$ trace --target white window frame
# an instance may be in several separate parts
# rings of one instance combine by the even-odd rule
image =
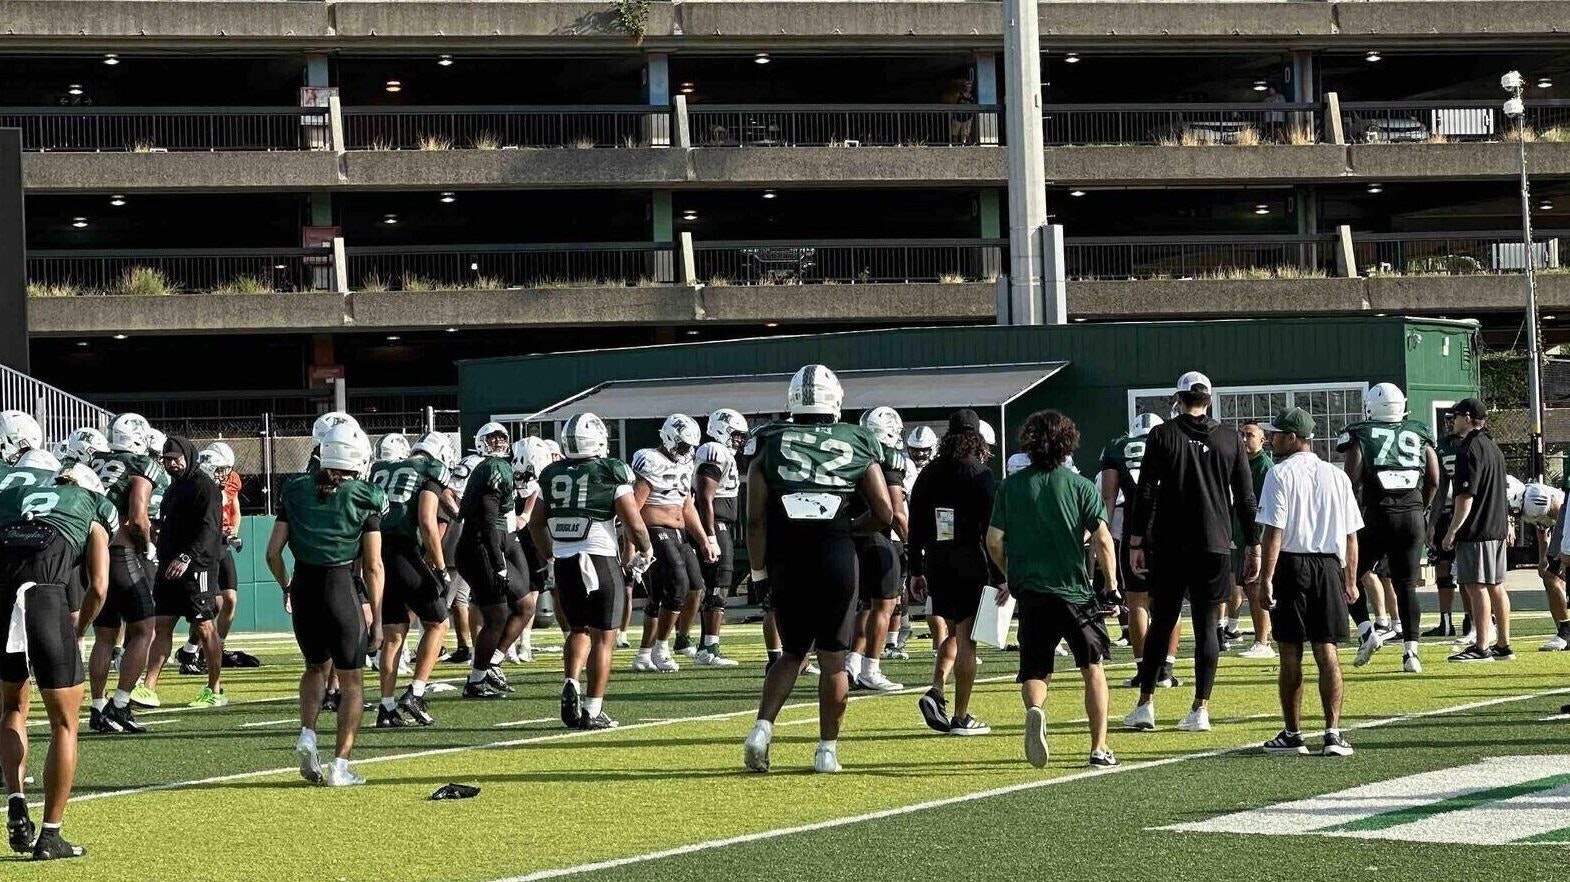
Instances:
[[[1261,384],[1237,386],[1217,386],[1212,389],[1213,396],[1232,394],[1256,394],[1289,393],[1288,406],[1296,406],[1296,393],[1328,392],[1339,391],[1343,392],[1360,391],[1365,399],[1370,385],[1366,382],[1345,381],[1312,383],[1268,385]],[[1130,389],[1127,393],[1127,420],[1131,424],[1135,414],[1136,401],[1140,398],[1145,398],[1165,396],[1170,399],[1176,393],[1170,386],[1151,389]],[[1331,443],[1330,460],[1339,459]],[[1164,420],[1167,415],[1159,414]]]

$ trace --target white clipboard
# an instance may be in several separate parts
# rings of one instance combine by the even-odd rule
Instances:
[[[997,602],[998,590],[992,586],[984,586],[977,612],[973,622],[972,638],[975,642],[1003,649],[1007,646],[1009,630],[1016,607],[1016,599],[1011,595],[1003,605],[999,606]]]

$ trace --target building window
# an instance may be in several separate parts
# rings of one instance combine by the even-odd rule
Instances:
[[[1250,387],[1216,387],[1212,412],[1219,421],[1237,427],[1249,421],[1265,423],[1288,407],[1301,407],[1313,416],[1319,428],[1313,447],[1319,454],[1335,462],[1342,458],[1333,449],[1335,439],[1348,424],[1364,418],[1363,398],[1367,384],[1329,383]],[[1129,419],[1142,412],[1153,413],[1166,419],[1171,412],[1173,393],[1165,389],[1137,389],[1128,391]]]

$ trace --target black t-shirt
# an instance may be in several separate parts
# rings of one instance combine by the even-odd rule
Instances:
[[[1472,506],[1468,518],[1456,532],[1457,541],[1504,540],[1507,534],[1508,511],[1506,470],[1502,452],[1485,428],[1472,431],[1463,441],[1456,459],[1453,488],[1455,495],[1468,494],[1472,495]]]

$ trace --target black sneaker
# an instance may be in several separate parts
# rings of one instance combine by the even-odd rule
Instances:
[[[611,717],[602,709],[600,713],[592,717],[584,712],[580,720],[578,728],[586,730],[601,730],[617,728],[620,724]]]
[[[26,853],[31,850],[37,835],[37,830],[29,816],[25,798],[17,798],[9,800],[7,825],[9,846],[14,853]]]
[[[1496,645],[1489,648],[1488,652],[1495,661],[1514,661],[1516,657],[1513,651],[1509,645]]]
[[[105,721],[101,710],[95,708],[90,710],[89,730],[93,732],[101,734],[117,734],[118,730]]]
[[[560,707],[561,720],[568,729],[580,729],[585,716],[582,706],[581,695],[571,682],[564,682],[561,694]]]
[[[1176,688],[1183,686],[1183,681],[1175,675],[1173,665],[1169,664],[1164,664],[1160,670],[1155,684],[1157,688]]]
[[[192,662],[180,662],[178,669],[180,674],[185,675],[205,675],[207,671],[206,663],[202,659],[198,659]]]
[[[411,688],[407,688],[397,701],[397,707],[421,726],[430,726],[435,722],[434,717],[429,713],[427,702],[423,696],[415,696]]]
[[[86,855],[86,849],[80,846],[74,845],[63,839],[58,830],[46,830],[40,834],[32,849],[32,861],[44,861],[80,857]]]
[[[1309,751],[1300,733],[1292,733],[1282,730],[1278,735],[1263,744],[1262,748],[1265,753],[1275,755],[1307,755]]]
[[[1336,756],[1341,757],[1352,756],[1355,752],[1353,748],[1339,732],[1326,732],[1323,741],[1322,756]]]
[[[201,659],[201,655],[199,651],[190,651],[186,646],[181,646],[175,653],[174,660],[177,664],[184,665],[193,665],[198,663]]]
[[[336,712],[338,709],[341,697],[341,690],[327,690],[324,694],[321,710],[325,711]]]
[[[1227,628],[1223,627],[1221,637],[1226,641],[1233,641],[1241,639],[1242,635],[1240,631],[1236,628]]]
[[[386,728],[403,728],[408,726],[396,707],[391,709],[378,704],[377,716],[375,724],[375,728],[381,729]]]
[[[466,684],[462,693],[462,697],[468,699],[499,699],[507,697],[505,693],[497,689],[485,680],[470,682]]]
[[[1442,621],[1439,625],[1426,631],[1422,632],[1420,636],[1426,638],[1437,638],[1456,637],[1456,632],[1453,625],[1448,625]]]
[[[1104,749],[1106,748],[1092,751],[1089,757],[1089,765],[1098,768],[1112,768],[1120,765],[1119,761],[1110,749]]]
[[[499,666],[493,666],[487,669],[485,676],[485,681],[498,691],[504,693],[511,693],[514,691],[504,673]]]
[[[948,735],[969,736],[990,734],[991,730],[990,726],[978,720],[968,713],[951,720]]]
[[[469,664],[472,660],[472,653],[470,647],[465,646],[457,648],[443,660],[447,663],[456,664]]]
[[[1473,632],[1473,623],[1471,615],[1465,615],[1463,619],[1463,623],[1459,633],[1462,634],[1468,634]]]
[[[122,708],[112,701],[103,708],[102,719],[107,726],[113,727],[116,731],[127,734],[142,734],[146,732],[146,727],[140,724],[135,718],[129,704]]]
[[[1560,713],[1566,715],[1570,715],[1570,704],[1566,704],[1561,707]]]
[[[945,698],[939,690],[934,688],[928,690],[918,701],[918,707],[926,724],[935,731],[946,734],[950,730],[952,723],[947,714],[947,707]]]
[[[1491,662],[1496,659],[1490,649],[1481,649],[1475,646],[1467,646],[1464,650],[1450,656],[1448,660],[1452,662]]]

